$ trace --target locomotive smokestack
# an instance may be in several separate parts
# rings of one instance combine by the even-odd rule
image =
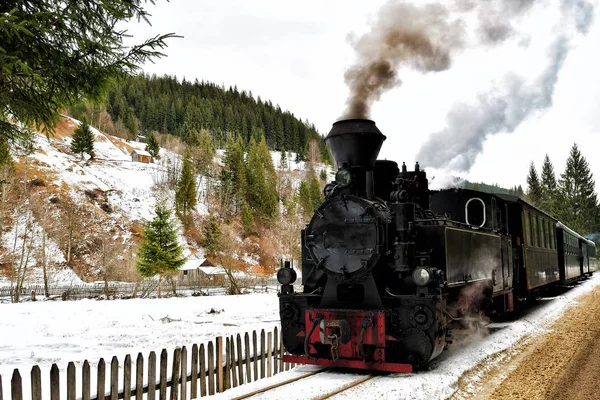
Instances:
[[[362,167],[367,171],[372,171],[383,142],[386,138],[376,126],[374,121],[365,119],[348,119],[335,122],[325,141],[330,150],[338,168],[357,167]]]

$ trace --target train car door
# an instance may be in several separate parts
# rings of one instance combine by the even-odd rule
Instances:
[[[512,251],[511,236],[502,236],[501,244],[502,264],[503,289],[507,289],[511,287],[513,278],[512,274],[513,264],[513,256]]]

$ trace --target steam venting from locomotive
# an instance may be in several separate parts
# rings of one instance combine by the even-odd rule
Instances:
[[[490,89],[479,93],[474,101],[454,105],[447,114],[445,128],[431,135],[421,148],[417,156],[425,166],[463,172],[470,171],[478,155],[483,149],[483,145],[487,137],[503,132],[512,133],[534,112],[551,107],[558,77],[571,48],[571,42],[574,36],[570,31],[574,29],[578,34],[586,35],[593,20],[594,10],[593,4],[585,0],[563,1],[560,10],[562,15],[560,24],[561,30],[549,45],[547,52],[548,62],[535,78],[528,80],[513,74],[506,74],[497,85]]]
[[[344,77],[350,92],[341,119],[370,118],[372,105],[387,91],[400,85],[399,70],[405,66],[423,73],[444,71],[451,67],[454,56],[465,47],[493,46],[514,38],[521,46],[527,47],[530,39],[520,28],[521,18],[536,6],[547,7],[536,0],[498,1],[458,0],[416,6],[395,0],[391,0],[380,9],[369,32],[359,38],[349,37],[358,59],[346,72]],[[446,127],[432,135],[422,147],[417,157],[426,166],[461,171],[468,171],[481,151],[485,140],[488,136],[502,132],[513,132],[531,113],[550,107],[558,76],[570,49],[574,31],[586,35],[593,20],[594,6],[589,0],[565,0],[559,5],[561,14],[560,28],[548,48],[548,62],[535,78],[527,80],[514,74],[507,74],[491,89],[479,93],[473,101],[454,105],[447,115]],[[468,37],[466,27],[471,19],[475,21],[474,37]]]

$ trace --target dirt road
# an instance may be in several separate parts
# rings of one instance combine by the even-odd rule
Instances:
[[[459,384],[463,387],[455,394],[454,399],[529,400],[600,400],[600,287],[578,299],[578,304],[568,309],[563,317],[553,324],[548,333],[540,337],[523,340],[519,346],[506,354],[499,355],[498,360],[489,360],[488,364],[494,364],[488,369],[470,372],[472,376],[479,375],[476,385],[469,383],[469,373]]]

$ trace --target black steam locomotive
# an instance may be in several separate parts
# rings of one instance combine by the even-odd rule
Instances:
[[[455,189],[430,192],[425,172],[416,165],[412,172],[392,161],[376,160],[385,137],[371,120],[354,119],[335,122],[325,140],[339,168],[334,181],[325,186],[325,200],[302,233],[302,293],[294,292],[295,271],[287,265],[278,272],[282,337],[289,362],[396,372],[408,372],[425,365],[441,353],[451,341],[451,335],[481,320],[481,316],[514,311],[519,302],[536,296],[540,290],[589,275],[596,269],[595,245],[572,231],[549,215],[514,196],[489,194],[471,190]]]

